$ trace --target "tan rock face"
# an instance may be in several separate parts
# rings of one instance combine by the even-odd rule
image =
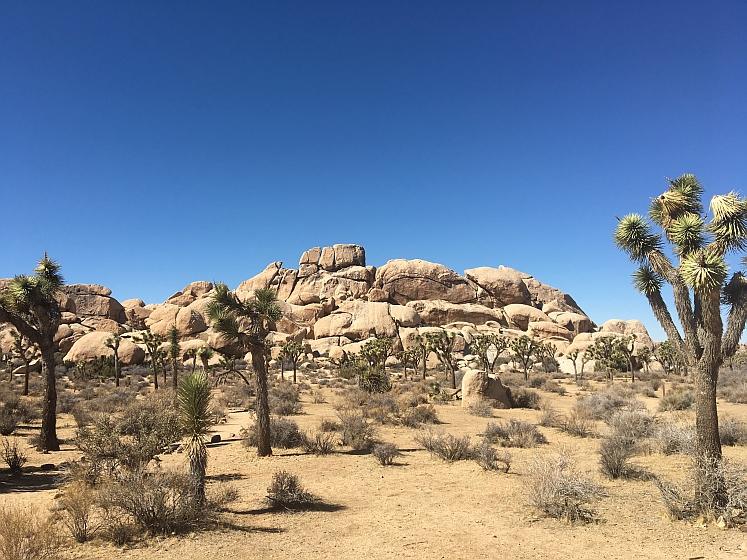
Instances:
[[[465,270],[465,276],[488,292],[501,305],[513,304],[517,303],[524,304],[531,304],[531,296],[519,273],[516,270],[503,266],[497,268],[487,267],[481,267]]]
[[[587,317],[578,313],[564,312],[556,312],[548,314],[552,321],[574,333],[574,335],[589,332],[593,329],[593,322]]]
[[[376,278],[373,287],[388,293],[391,302],[404,305],[411,301],[422,300],[441,300],[453,303],[466,303],[478,301],[478,288],[475,284],[442,265],[421,260],[411,260],[399,259],[390,261],[376,271]]]
[[[530,322],[527,329],[530,336],[538,337],[541,340],[553,337],[559,337],[571,342],[574,337],[573,333],[567,329],[551,321],[541,321],[539,322]]]
[[[530,322],[550,322],[550,317],[540,310],[530,306],[521,304],[512,304],[504,307],[504,311],[509,320],[509,325],[524,331],[526,331]]]
[[[85,335],[76,341],[65,356],[64,360],[69,361],[76,362],[80,360],[91,360],[100,356],[113,356],[113,350],[105,346],[104,343],[111,335],[110,333],[98,332],[92,332]],[[118,352],[119,358],[123,365],[137,365],[143,363],[145,356],[144,350],[130,340],[123,338],[120,342]]]
[[[156,307],[145,321],[147,327],[155,333],[166,336],[170,328],[175,325],[180,330],[181,336],[190,336],[204,331],[208,328],[204,320],[202,315],[195,310],[188,307],[180,307],[169,304],[164,304]]]
[[[396,324],[400,327],[414,327],[418,326],[423,322],[422,319],[418,313],[414,308],[408,306],[392,305],[389,308],[390,314],[395,321]]]
[[[63,286],[62,291],[74,305],[67,305],[68,310],[73,312],[80,316],[96,316],[111,319],[119,323],[127,322],[124,308],[116,299],[109,297],[111,290],[105,287],[93,284],[73,284]]]
[[[126,309],[141,307],[145,307],[145,304],[143,300],[138,298],[130,298],[132,299],[125,300],[120,303]]]
[[[489,321],[505,322],[504,316],[500,310],[493,309],[477,304],[456,304],[441,300],[425,301],[411,301],[406,306],[416,311],[426,325],[435,326],[442,326],[450,323],[461,322],[473,324],[483,324]]]
[[[464,374],[462,382],[462,406],[467,407],[473,404],[488,400],[495,408],[512,408],[505,388],[498,377],[490,377],[486,372],[478,370],[471,370]]]
[[[392,338],[397,337],[397,327],[389,312],[389,305],[385,303],[359,301],[343,302],[338,310],[328,316],[321,319],[314,325],[314,334],[316,339],[333,336],[344,336],[354,341],[358,341],[374,336],[384,336]]]
[[[96,331],[106,332],[114,334],[122,334],[128,330],[122,325],[110,319],[99,317],[86,317],[80,323]]]

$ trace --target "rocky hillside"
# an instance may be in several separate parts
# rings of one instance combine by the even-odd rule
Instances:
[[[259,274],[241,283],[236,289],[241,297],[250,297],[257,288],[273,288],[285,313],[270,335],[273,345],[278,347],[290,338],[304,343],[310,358],[340,357],[345,353],[356,352],[369,337],[384,336],[392,338],[398,349],[412,346],[417,335],[441,326],[459,335],[457,348],[464,352],[475,333],[501,331],[508,336],[530,335],[554,343],[561,357],[570,346],[583,348],[602,332],[618,334],[637,333],[639,346],[653,344],[639,321],[608,321],[599,329],[571,296],[526,274],[504,266],[467,269],[462,276],[442,265],[421,260],[393,260],[378,268],[366,265],[365,250],[359,245],[341,244],[330,247],[308,249],[300,258],[298,269],[284,268],[281,262],[271,263]],[[165,335],[170,326],[176,324],[184,336],[183,349],[207,345],[225,352],[232,352],[210,327],[205,311],[213,285],[205,280],[190,284],[160,304],[145,304],[140,298],[118,302],[107,287],[91,284],[66,285],[60,299],[64,314],[56,339],[59,349],[71,361],[111,354],[102,342],[112,333],[121,333],[126,339],[144,328]],[[126,342],[120,351],[126,364],[144,361],[144,352],[134,343]],[[0,325],[0,349],[8,352],[12,341],[8,325]]]

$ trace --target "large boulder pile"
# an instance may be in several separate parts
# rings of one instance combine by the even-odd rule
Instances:
[[[554,344],[559,357],[576,348],[587,348],[597,336],[620,336],[636,333],[638,345],[653,345],[643,325],[637,321],[609,321],[598,328],[571,296],[524,273],[504,266],[471,268],[463,276],[443,265],[422,260],[394,259],[378,268],[367,265],[364,247],[340,243],[329,247],[314,247],[302,253],[297,269],[284,267],[282,262],[273,262],[258,274],[239,284],[236,291],[240,298],[252,298],[255,289],[266,288],[274,290],[283,311],[283,318],[271,327],[270,345],[277,346],[290,339],[303,342],[311,359],[338,358],[357,351],[369,338],[385,336],[393,340],[395,349],[406,349],[415,345],[417,336],[443,328],[456,335],[456,351],[467,356],[474,336],[483,333],[500,333],[509,337],[528,335]],[[189,284],[162,303],[147,304],[138,298],[119,302],[111,296],[111,289],[93,284],[65,285],[59,297],[63,320],[55,339],[59,351],[72,361],[96,354],[110,355],[102,341],[113,333],[121,334],[127,341],[129,363],[139,363],[145,356],[130,347],[139,348],[131,339],[145,328],[164,336],[173,325],[178,327],[186,344],[196,347],[205,344],[219,350],[239,355],[242,350],[228,346],[211,327],[206,311],[214,286],[209,281],[197,281]],[[487,390],[495,384],[478,376],[469,383],[482,388],[477,392],[500,395],[500,388]],[[11,339],[7,327],[0,325],[0,349],[8,352]],[[490,397],[497,402],[504,397]]]

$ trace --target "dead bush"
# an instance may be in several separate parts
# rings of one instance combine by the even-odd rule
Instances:
[[[502,447],[509,447],[528,448],[547,443],[545,436],[539,431],[536,425],[512,418],[506,422],[492,423],[488,423],[484,431],[481,435],[488,442],[500,445]]]
[[[421,445],[433,455],[449,462],[472,459],[474,454],[469,436],[458,437],[451,434],[446,434],[442,432],[435,432],[429,429],[423,430],[415,437],[415,442]]]
[[[279,416],[283,416],[299,414],[302,408],[299,399],[300,392],[297,386],[290,383],[279,383],[270,389],[268,393],[268,400],[271,413]]]
[[[59,534],[54,524],[49,520],[43,519],[41,515],[33,506],[27,507],[12,506],[7,504],[0,504],[0,557],[4,560],[54,560],[59,558],[60,539]]]
[[[334,432],[319,429],[313,432],[305,432],[302,447],[306,453],[312,453],[318,456],[325,456],[333,453],[337,444],[337,434]]]
[[[536,455],[526,466],[526,476],[523,481],[524,491],[531,505],[546,516],[565,520],[571,523],[578,521],[588,522],[596,519],[596,512],[588,506],[605,496],[603,489],[594,481],[578,473],[569,457],[564,452],[554,456],[544,455]]]
[[[360,411],[343,410],[339,410],[338,415],[341,425],[341,436],[342,444],[351,447],[356,450],[364,450],[369,449],[375,444],[375,429],[368,421]]]
[[[695,427],[692,423],[686,422],[666,422],[657,426],[653,436],[653,440],[655,448],[664,455],[680,454],[685,455],[693,455],[695,451]]]
[[[392,465],[396,458],[402,456],[402,454],[393,443],[380,443],[373,447],[372,453],[376,460],[383,466]]]
[[[595,421],[584,408],[579,409],[574,407],[567,416],[563,418],[557,426],[561,430],[571,435],[579,437],[589,437],[595,435]]]
[[[421,404],[415,407],[411,407],[406,409],[400,418],[400,423],[405,426],[412,428],[418,428],[423,424],[438,424],[439,422],[436,408],[431,404]]]
[[[271,483],[267,490],[267,499],[269,504],[274,507],[284,509],[288,511],[296,511],[310,508],[319,503],[319,499],[309,492],[304,489],[297,476],[286,471],[281,470],[274,473]]]
[[[12,474],[19,474],[22,472],[22,468],[26,463],[28,459],[27,455],[19,446],[17,438],[14,437],[13,439],[3,438],[3,459],[8,466]]]
[[[333,420],[325,418],[321,420],[318,427],[319,431],[326,432],[335,432],[341,429],[341,424]]]
[[[290,419],[283,417],[270,417],[270,446],[285,449],[289,449],[302,446],[304,443],[304,434],[300,431],[296,422]],[[252,448],[256,448],[258,441],[256,426],[255,424],[248,428],[242,428],[240,432],[243,444],[247,447]]]
[[[501,470],[506,474],[510,467],[512,456],[510,452],[506,451],[498,454],[487,439],[483,439],[482,443],[474,448],[474,460],[485,470],[493,471],[497,470]]]
[[[512,408],[526,408],[539,410],[541,398],[538,392],[534,390],[521,387],[507,387],[507,392]]]
[[[543,427],[557,427],[562,420],[562,416],[557,410],[550,406],[543,406],[541,409],[542,412],[540,416],[538,424]]]
[[[655,429],[654,418],[644,409],[638,410],[624,410],[615,412],[606,419],[606,422],[615,436],[628,438],[637,441],[651,436]]]
[[[321,404],[326,402],[326,399],[324,393],[320,390],[312,390],[310,393],[313,403],[317,404]]]
[[[670,391],[662,398],[659,404],[659,411],[675,411],[688,410],[694,407],[695,400],[693,391],[688,389],[682,389],[678,388]]]
[[[719,432],[721,444],[725,446],[729,446],[744,445],[744,443],[747,439],[744,423],[738,421],[733,418],[726,417],[719,420]]]
[[[84,483],[76,481],[66,486],[63,490],[58,502],[57,515],[76,542],[81,543],[87,542],[97,530],[103,527],[106,521],[106,517],[98,506],[97,490],[93,487]]]
[[[615,479],[628,476],[636,471],[628,464],[628,460],[635,454],[636,445],[635,440],[619,434],[615,434],[603,439],[600,445],[599,451],[600,455],[600,472],[611,479]]]
[[[493,418],[493,408],[490,402],[486,400],[483,399],[470,403],[467,408],[470,415],[486,418]]]

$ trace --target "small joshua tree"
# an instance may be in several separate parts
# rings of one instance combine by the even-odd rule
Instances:
[[[32,343],[16,331],[13,328],[10,333],[14,340],[13,345],[13,350],[21,359],[24,363],[24,383],[23,396],[27,396],[29,389],[30,361],[38,355],[38,345]]]
[[[508,348],[508,339],[504,336],[497,334],[492,333],[488,334],[483,334],[475,335],[470,345],[471,350],[479,359],[484,369],[492,373],[497,359],[499,355]]]
[[[200,361],[202,365],[203,371],[207,372],[209,368],[209,360],[214,356],[214,352],[212,348],[208,346],[202,346],[197,352],[197,356]]]
[[[158,381],[159,363],[161,360],[161,355],[160,346],[163,341],[163,337],[149,330],[148,330],[141,333],[141,335],[137,337],[133,337],[133,340],[144,344],[146,348],[146,352],[150,359],[150,365],[154,380],[154,387],[157,391],[159,387]]]
[[[522,364],[523,372],[526,380],[528,381],[529,375],[529,370],[531,369],[532,361],[538,342],[526,335],[523,335],[512,340],[509,346],[513,354],[515,360]]]
[[[447,370],[447,374],[451,379],[452,389],[456,389],[456,365],[454,357],[454,347],[457,336],[453,333],[442,329],[438,332],[426,333],[426,338],[429,350],[436,353],[438,358]]]
[[[168,354],[172,370],[172,378],[173,388],[177,390],[178,384],[177,375],[178,377],[178,362],[180,354],[180,346],[179,342],[181,334],[179,328],[172,324],[168,331],[168,339],[169,343]]]
[[[189,463],[191,491],[191,496],[196,506],[201,507],[205,501],[205,477],[208,454],[205,439],[212,424],[210,411],[211,391],[207,375],[203,372],[193,372],[180,382],[177,389],[177,397],[179,405],[179,417],[181,426],[186,436],[187,440],[185,447]]]
[[[113,336],[106,339],[104,345],[112,350],[114,355],[115,383],[116,388],[120,386],[121,368],[118,354],[118,350],[121,340],[121,336],[118,334],[114,334]]]
[[[281,350],[280,360],[288,359],[291,362],[293,374],[293,384],[297,383],[297,368],[303,354],[304,347],[299,343],[293,340],[288,340]]]

